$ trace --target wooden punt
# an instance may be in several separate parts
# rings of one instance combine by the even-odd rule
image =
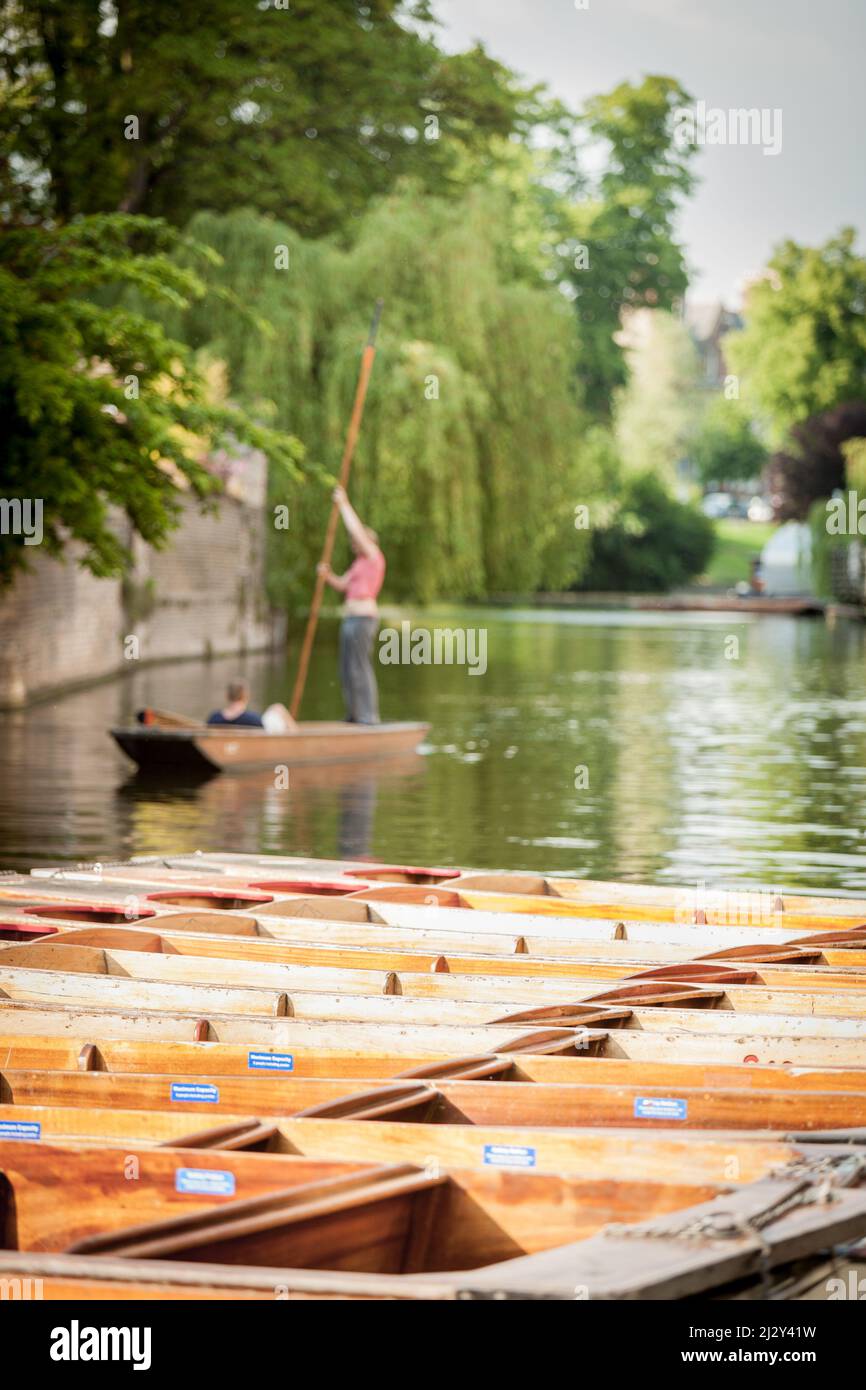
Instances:
[[[678,907],[643,905],[633,901],[600,900],[501,892],[464,885],[464,880],[458,879],[446,888],[434,886],[424,888],[402,885],[363,888],[357,895],[346,895],[345,902],[360,901],[374,903],[410,903],[430,907],[491,911],[505,914],[560,918],[600,918],[627,917],[632,920],[678,924],[712,925],[741,928],[745,925],[738,914],[725,910],[695,909],[691,914]],[[824,912],[817,909],[781,910],[754,924],[764,927],[775,925],[794,931],[838,930],[863,920],[863,913],[849,911]],[[270,907],[271,912],[279,912],[279,905]]]
[[[674,1212],[717,1195],[721,1186],[704,1182],[629,1180],[477,1168],[432,1171],[405,1163],[384,1165],[273,1154],[254,1154],[196,1149],[146,1149],[132,1156],[119,1147],[21,1144],[4,1144],[0,1161],[6,1200],[5,1245],[13,1249],[101,1254],[116,1243],[148,1243],[176,1232],[201,1230],[201,1217],[265,1217],[255,1224],[263,1235],[272,1225],[266,1214],[297,1209],[300,1218],[289,1223],[295,1235],[281,1251],[279,1263],[298,1267],[408,1273],[432,1269],[450,1270],[489,1264],[589,1236],[610,1221],[633,1221],[650,1214]],[[228,1262],[273,1264],[257,1241],[257,1251],[236,1249],[228,1254]],[[435,1193],[433,1210],[414,1212],[414,1194]],[[64,1202],[56,1202],[57,1183],[63,1183]],[[131,1158],[137,1164],[135,1181],[129,1178]],[[157,1257],[156,1249],[142,1249],[136,1254]],[[205,1258],[200,1248],[189,1258]],[[323,1225],[316,1217],[331,1214]]]
[[[19,1296],[52,1299],[250,1298],[433,1301],[506,1299],[583,1300],[685,1297],[712,1293],[719,1298],[741,1298],[748,1287],[756,1298],[826,1297],[827,1277],[849,1269],[858,1278],[864,1265],[852,1257],[827,1259],[827,1248],[857,1240],[863,1230],[864,1195],[850,1186],[850,1159],[840,1154],[833,1171],[810,1171],[805,1181],[797,1172],[751,1184],[732,1200],[728,1195],[616,1231],[608,1227],[584,1240],[472,1270],[424,1273],[371,1274],[339,1270],[220,1264],[189,1260],[191,1244],[187,1238],[184,1258],[158,1259],[125,1258],[112,1254],[61,1254],[0,1251],[5,1286],[25,1290]],[[197,1255],[226,1211],[201,1217]],[[737,1233],[724,1240],[693,1240],[696,1232],[733,1226]],[[835,1201],[824,1198],[831,1184]]]
[[[836,953],[844,969],[828,969],[817,946],[791,946],[784,948],[739,947],[732,950],[668,959],[664,953],[656,964],[634,959],[630,950],[622,948],[620,958],[599,960],[589,953],[568,959],[546,957],[527,959],[525,953],[514,953],[506,957],[403,949],[383,949],[374,943],[352,948],[325,944],[279,943],[211,934],[172,934],[138,930],[80,928],[55,932],[50,939],[50,948],[71,946],[105,950],[214,959],[224,962],[371,971],[447,974],[453,976],[507,976],[525,980],[586,979],[669,978],[700,982],[741,980],[775,987],[866,988],[866,970],[859,966],[859,958],[866,960],[866,952]],[[0,961],[38,964],[38,953],[11,957],[0,946]]]
[[[842,931],[858,924],[866,914],[855,911],[846,899],[816,899],[814,908],[804,906],[808,899],[788,899],[798,906],[762,914],[730,909],[684,911],[661,904],[658,908],[628,899],[611,902],[557,894],[509,893],[465,887],[466,879],[445,880],[449,870],[416,870],[418,882],[395,883],[328,877],[326,868],[289,877],[263,873],[243,880],[157,867],[128,870],[128,879],[119,868],[91,876],[67,874],[56,879],[23,879],[0,886],[0,898],[27,903],[31,912],[38,894],[46,902],[94,895],[94,888],[105,897],[160,912],[172,907],[193,910],[229,908],[232,894],[249,908],[271,916],[316,915],[333,920],[393,920],[387,910],[396,906],[438,908],[444,912],[489,913],[500,918],[513,914],[544,929],[551,919],[565,923],[586,919],[596,923],[626,919],[659,927],[714,927],[721,932],[743,932],[742,940],[755,939],[754,932]],[[468,918],[466,928],[477,931],[480,922]],[[821,910],[819,903],[832,907],[832,911]]]
[[[561,978],[514,973],[490,975],[448,971],[446,958],[437,957],[425,967],[425,961],[404,957],[399,974],[393,955],[359,955],[340,966],[341,952],[332,952],[332,964],[262,960],[246,950],[227,958],[218,952],[186,951],[181,940],[179,949],[164,951],[160,939],[130,936],[116,946],[85,946],[69,939],[0,948],[0,970],[24,968],[70,974],[107,975],[172,983],[208,983],[367,994],[400,994],[406,996],[532,1001],[570,999],[573,987],[600,988],[609,975],[603,967],[596,987],[593,963],[573,967]],[[724,984],[754,980],[756,970],[722,962],[695,963],[659,967],[644,970],[625,965],[625,978],[681,979]],[[826,980],[830,988],[856,987],[858,975],[835,972]]]
[[[866,1017],[866,993],[857,988],[810,988],[753,986],[739,982],[750,977],[748,972],[697,972],[695,982],[642,971],[638,977],[613,982],[580,978],[553,980],[385,971],[335,970],[310,966],[286,966],[142,952],[114,951],[49,944],[6,947],[0,954],[0,997],[37,1002],[117,1002],[124,1007],[281,1016],[366,1019],[372,1021],[491,1023],[522,1021],[525,1016],[551,1023],[575,1010],[578,1021],[587,1006],[710,1009],[716,1019],[727,1013],[824,1016],[855,1021]]]
[[[782,1134],[691,1129],[569,1128],[438,1124],[433,1126],[397,1121],[274,1116],[265,1119],[221,1112],[217,1125],[189,1111],[0,1104],[0,1124],[18,1126],[18,1134],[39,1133],[39,1140],[0,1141],[0,1154],[10,1151],[13,1142],[74,1145],[123,1146],[126,1150],[157,1147],[278,1153],[362,1163],[409,1162],[424,1167],[490,1167],[591,1176],[601,1173],[614,1178],[632,1180],[746,1183],[798,1159],[818,1146]]]
[[[866,917],[866,899],[800,893],[785,889],[753,890],[701,885],[663,886],[593,880],[581,880],[515,872],[464,871],[454,882],[457,887],[497,893],[559,897],[591,903],[626,904],[637,908],[687,914],[684,920],[692,920],[695,913],[703,912],[708,923],[713,917],[743,925],[759,925],[789,913],[795,914]],[[353,863],[350,873],[360,867]]]
[[[647,1186],[537,1174],[451,1170],[443,1172],[396,1164],[276,1187],[248,1198],[232,1194],[202,1210],[125,1225],[115,1209],[106,1228],[77,1238],[65,1253],[91,1258],[94,1277],[112,1268],[108,1261],[198,1263],[204,1282],[214,1279],[214,1265],[246,1266],[249,1272],[271,1269],[275,1290],[310,1289],[309,1275],[318,1270],[332,1294],[358,1274],[388,1276],[408,1290],[413,1280],[441,1282],[456,1297],[622,1298],[632,1296],[680,1296],[722,1287],[745,1275],[770,1271],[861,1237],[866,1229],[866,1194],[859,1188],[860,1164],[850,1155],[835,1153],[728,1191],[698,1192],[697,1186]],[[32,1146],[25,1163],[4,1174],[8,1208],[26,1213],[28,1234],[37,1231],[43,1250],[65,1241],[71,1220],[93,1220],[93,1203],[74,1204],[60,1217],[54,1194],[59,1180],[74,1190],[69,1167],[83,1183],[91,1176],[90,1162],[120,1165],[118,1150],[54,1151]],[[140,1157],[148,1166],[147,1183],[132,1184],[118,1171],[104,1182],[106,1197],[127,1187],[160,1188],[152,1150]],[[250,1165],[292,1162],[263,1155],[218,1155],[235,1178]],[[737,1231],[726,1240],[693,1240],[695,1230],[718,1229],[723,1219]],[[625,1225],[636,1210],[646,1218],[621,1234],[606,1227]],[[158,1155],[173,1165],[184,1150]],[[162,1178],[162,1192],[176,1179],[172,1171]],[[29,1261],[13,1261],[8,1253],[6,1262],[25,1269]]]
[[[670,1127],[794,1131],[861,1128],[866,1125],[866,1091],[706,1087],[668,1083],[664,1085],[538,1082],[407,1079],[369,1081],[359,1090],[359,1081],[287,1076],[215,1076],[197,1074],[192,1078],[122,1073],[26,1071],[6,1070],[0,1072],[0,1102],[6,1105],[83,1105],[89,1107],[158,1110],[177,1106],[212,1118],[225,1111],[234,1115],[310,1115],[317,1118],[392,1119],[422,1124],[476,1124],[553,1127],[604,1126]]]
[[[404,889],[426,885],[450,889],[451,893],[423,894],[418,901],[458,907],[460,898],[466,898],[468,907],[477,894],[496,896],[499,910],[534,910],[523,899],[536,898],[535,913],[567,915],[586,912],[593,916],[627,916],[636,919],[741,927],[775,927],[787,919],[866,919],[866,900],[795,893],[785,890],[761,891],[683,886],[670,888],[601,881],[577,880],[522,873],[495,873],[343,861],[273,860],[252,856],[200,856],[175,862],[169,856],[152,869],[139,864],[115,867],[112,872],[119,877],[153,873],[159,878],[167,872],[228,875],[250,883],[266,878],[279,882],[278,865],[291,866],[291,873],[282,872],[282,879],[320,880],[320,892],[347,891],[353,880],[374,885],[375,894],[385,900],[413,900]]]
[[[555,974],[575,973],[573,961],[603,966],[634,962],[636,968],[651,964],[683,964],[697,959],[744,965],[783,964],[863,968],[866,964],[866,928],[780,940],[719,947],[718,937],[703,929],[691,929],[695,938],[687,945],[635,940],[625,935],[608,939],[546,939],[529,936],[377,927],[375,932],[347,923],[321,923],[299,920],[282,925],[232,917],[227,932],[207,914],[178,915],[157,921],[129,922],[117,927],[81,926],[59,921],[49,927],[52,945],[70,944],[265,960],[281,963],[341,964],[370,963],[387,952],[393,969],[447,969],[452,973],[500,973]],[[39,937],[39,928],[27,930],[20,940],[31,943]],[[250,929],[241,933],[233,927],[237,920]]]
[[[367,1049],[412,1056],[419,1050],[460,1055],[487,1051],[492,1033],[488,1027],[465,1027],[361,1023],[231,1014],[202,1016],[183,1012],[111,1009],[75,1005],[66,1007],[0,1000],[0,1029],[4,1036],[40,1035],[81,1039],[89,1043],[95,1038],[133,1038],[156,1041],[220,1041],[271,1049],[300,1048],[317,1050],[330,1045],[363,1052]],[[494,1032],[498,1052],[528,1048],[534,1051],[585,1050],[608,1038],[606,1030],[553,1027],[539,1029],[501,1027]]]
[[[351,924],[375,926],[377,940],[384,930],[411,933],[415,941],[437,939],[441,950],[459,940],[472,940],[475,950],[556,956],[580,955],[585,944],[595,950],[625,940],[643,951],[681,946],[688,956],[795,944],[838,951],[866,943],[866,927],[849,919],[839,926],[807,931],[802,923],[756,928],[697,926],[660,922],[629,922],[607,918],[559,918],[520,913],[510,931],[508,914],[475,908],[425,906],[403,900],[396,902],[302,894],[283,898],[259,889],[191,886],[155,889],[144,895],[127,892],[123,884],[101,885],[101,902],[90,887],[65,881],[46,887],[34,899],[32,887],[0,888],[0,898],[5,898],[0,933],[31,933],[34,921],[48,934],[75,926],[167,929],[286,940],[311,939],[309,933],[319,921],[318,938],[326,930],[329,938],[351,933]]]
[[[303,896],[280,898],[253,911],[260,925],[273,919],[319,918],[325,921],[369,922],[404,927],[415,925],[458,930],[541,934],[566,938],[584,937],[608,939],[626,935],[638,939],[685,943],[695,926],[719,932],[719,946],[783,940],[792,936],[827,932],[835,935],[864,924],[858,916],[811,917],[803,914],[781,915],[775,924],[765,922],[759,927],[700,923],[690,924],[670,918],[633,916],[627,911],[605,913],[602,905],[583,911],[578,905],[563,904],[562,911],[538,907],[543,900],[488,894],[462,894],[433,887],[423,891],[412,887],[369,891],[342,897]],[[175,898],[177,905],[191,904],[189,896]]]
[[[221,771],[240,771],[284,765],[326,764],[383,758],[409,753],[418,748],[429,731],[429,723],[397,722],[366,726],[333,721],[306,721],[292,734],[269,733],[262,730],[211,726],[168,728],[141,725],[111,728],[110,733],[120,748],[143,772],[178,773],[205,775]]]
[[[244,1078],[272,1070],[290,1071],[293,1077],[344,1079],[390,1079],[411,1076],[442,1080],[447,1078],[537,1082],[664,1085],[669,1084],[703,1087],[835,1091],[866,1091],[866,1067],[794,1067],[712,1061],[636,1060],[587,1053],[572,1056],[538,1053],[479,1053],[466,1056],[428,1052],[401,1056],[384,1051],[357,1053],[331,1047],[291,1056],[291,1067],[270,1050],[258,1052],[243,1045],[207,1042],[144,1043],[131,1040],[105,1040],[94,1044],[42,1036],[0,1035],[0,1069],[52,1071],[141,1073],[164,1076],[210,1075]]]
[[[160,1207],[154,1182],[140,1212],[95,1223],[42,1256],[80,1261],[56,1276],[106,1291],[114,1275],[127,1288],[174,1288],[163,1266],[178,1265],[180,1287],[261,1294],[261,1270],[283,1271],[292,1296],[413,1296],[412,1281],[451,1296],[560,1296],[577,1269],[601,1297],[725,1287],[733,1268],[752,1290],[759,1265],[775,1291],[794,1287],[785,1263],[797,1258],[814,1284],[817,1253],[838,1240],[866,1238],[866,1201],[856,1147],[866,1135],[866,936],[858,902],[785,893],[772,898],[699,893],[456,870],[293,858],[168,856],[145,863],[4,878],[0,889],[0,1200],[8,1246],[17,1212],[49,1214],[54,1175],[49,1150],[86,1157],[98,1207],[108,1205],[113,1184],[91,1154],[180,1157],[187,1173],[199,1157],[201,1206]],[[614,1204],[632,1221],[654,1217],[647,1185],[679,1190],[704,1183],[706,1212],[737,1210],[745,1223],[737,1246],[708,1252],[656,1222],[649,1250],[598,1232]],[[760,1243],[746,1232],[750,1215],[781,1190],[787,1215],[764,1226]],[[240,1177],[283,1162],[287,1181],[240,1192]],[[606,1208],[597,1173],[620,1191]],[[808,1134],[820,1141],[820,1157],[802,1152]],[[838,1190],[829,1208],[823,1198],[827,1176]],[[524,1214],[535,1244],[516,1237]],[[498,1209],[518,1208],[501,1227]],[[106,1273],[91,1280],[80,1262]]]
[[[77,1006],[47,1006],[0,1001],[0,1033],[75,1037],[85,1042],[107,1037],[232,1042],[292,1051],[325,1047],[414,1055],[419,1049],[463,1055],[495,1051],[591,1053],[639,1059],[667,1057],[689,1060],[816,1066],[862,1066],[864,1054],[864,1032],[856,1021],[820,1018],[741,1015],[679,1010],[633,1009],[602,1017],[603,1025],[567,1027],[561,1018],[558,1026],[502,1025],[492,1028],[389,1024],[288,1018],[270,1019],[252,1015],[207,1015]]]
[[[579,879],[521,871],[505,871],[380,864],[373,860],[311,859],[307,857],[197,851],[193,854],[173,853],[138,857],[123,863],[100,866],[100,877],[127,880],[196,875],[201,881],[227,877],[247,882],[268,877],[375,882],[379,884],[435,884],[447,878],[451,885],[508,894],[563,897],[616,907],[616,915],[629,916],[628,904],[685,913],[684,921],[691,922],[695,913],[703,910],[724,916],[726,925],[773,926],[781,913],[840,915],[866,918],[866,898],[807,893],[776,886],[769,889],[726,888],[723,884],[646,885],[629,882]],[[89,870],[84,868],[35,872],[42,878],[48,872],[70,878],[85,878]]]

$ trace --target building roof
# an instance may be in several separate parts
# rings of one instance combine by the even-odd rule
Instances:
[[[709,342],[721,332],[741,325],[740,316],[735,312],[727,309],[720,300],[703,302],[687,300],[684,312],[684,319],[695,340],[699,343]]]

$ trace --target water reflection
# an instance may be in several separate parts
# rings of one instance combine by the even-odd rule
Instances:
[[[139,670],[126,679],[0,718],[0,860],[7,866],[211,847],[307,854],[371,854],[392,860],[533,867],[605,877],[803,885],[861,892],[866,888],[861,832],[866,804],[866,693],[863,680],[864,630],[859,624],[731,615],[441,611],[439,620],[488,628],[488,672],[479,678],[458,667],[381,667],[383,717],[428,719],[433,726],[429,749],[404,765],[292,770],[288,792],[276,790],[272,773],[221,776],[194,788],[145,783],[130,776],[130,766],[104,733],[146,702],[196,715],[213,707],[227,678],[239,672],[249,677],[258,706],[286,697],[294,667],[294,653]],[[305,712],[323,718],[340,716],[334,625],[326,623],[314,661]]]
[[[281,849],[294,842],[305,845],[316,844],[321,813],[336,811],[336,850],[343,857],[360,857],[372,853],[377,790],[382,782],[423,776],[425,760],[416,753],[375,761],[291,768],[287,787],[278,786],[272,768],[171,782],[133,772],[116,790],[117,815],[141,853],[161,852],[169,845],[173,853],[187,853],[217,842],[206,837],[206,826],[224,847],[253,844],[264,850]]]

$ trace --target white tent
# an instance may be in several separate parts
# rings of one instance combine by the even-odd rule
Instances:
[[[781,525],[768,540],[761,553],[765,591],[769,595],[795,595],[808,594],[812,592],[811,569],[811,533],[808,525],[791,521]]]

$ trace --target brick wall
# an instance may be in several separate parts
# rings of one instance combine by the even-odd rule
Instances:
[[[0,707],[18,705],[47,692],[128,669],[125,638],[135,636],[141,662],[265,649],[281,639],[280,623],[268,610],[265,595],[265,461],[251,454],[227,469],[227,492],[216,513],[202,514],[195,502],[186,502],[182,522],[165,550],[157,552],[138,541],[133,546],[134,570],[125,581],[96,579],[74,562],[74,549],[63,563],[30,549],[31,572],[18,577],[9,593],[0,598]]]

